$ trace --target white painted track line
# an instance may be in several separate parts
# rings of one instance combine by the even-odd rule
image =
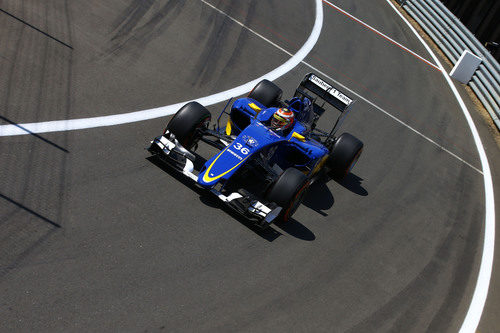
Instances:
[[[461,333],[475,332],[479,323],[484,307],[488,293],[493,265],[495,234],[495,213],[493,183],[490,169],[486,154],[476,127],[466,106],[451,79],[437,57],[413,27],[408,21],[389,0],[387,2],[410,28],[427,50],[439,67],[445,79],[456,97],[469,126],[479,154],[483,172],[485,195],[485,228],[483,250],[481,264],[475,289],[469,309],[460,330]]]

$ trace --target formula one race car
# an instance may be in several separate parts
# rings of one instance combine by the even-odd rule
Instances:
[[[205,107],[196,102],[187,103],[172,118],[161,136],[156,137],[148,148],[149,152],[211,192],[226,204],[262,228],[274,221],[287,221],[300,205],[308,186],[326,172],[338,180],[347,175],[357,161],[363,149],[363,143],[352,135],[345,133],[337,137],[335,135],[352,106],[354,101],[312,72],[304,77],[290,102],[281,100],[282,90],[272,82],[262,79],[246,97],[235,100],[228,112],[229,101],[217,119],[217,124],[210,129],[211,114]],[[315,127],[327,105],[335,107],[341,113],[330,131],[326,132]],[[201,141],[221,151],[206,161],[199,170],[195,170],[196,150]],[[219,123],[222,114],[228,115],[226,127],[220,127]]]

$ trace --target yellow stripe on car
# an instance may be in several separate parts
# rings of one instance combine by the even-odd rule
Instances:
[[[206,183],[209,183],[220,178],[230,172],[244,162],[249,156],[248,156],[243,159],[237,164],[230,169],[216,176],[211,177],[209,174],[210,171],[213,166],[218,159],[230,146],[228,146],[220,153],[210,165],[207,169],[203,177],[203,181]]]

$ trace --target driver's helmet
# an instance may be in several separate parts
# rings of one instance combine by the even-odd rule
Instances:
[[[289,128],[293,125],[294,121],[294,113],[288,109],[286,108],[279,108],[273,115],[271,121],[271,129],[276,130],[285,130]]]

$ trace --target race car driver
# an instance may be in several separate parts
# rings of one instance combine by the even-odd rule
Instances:
[[[293,126],[295,119],[294,112],[286,108],[279,108],[273,115],[271,118],[270,128],[276,132],[280,133],[282,135],[287,135],[289,131],[293,128]]]

